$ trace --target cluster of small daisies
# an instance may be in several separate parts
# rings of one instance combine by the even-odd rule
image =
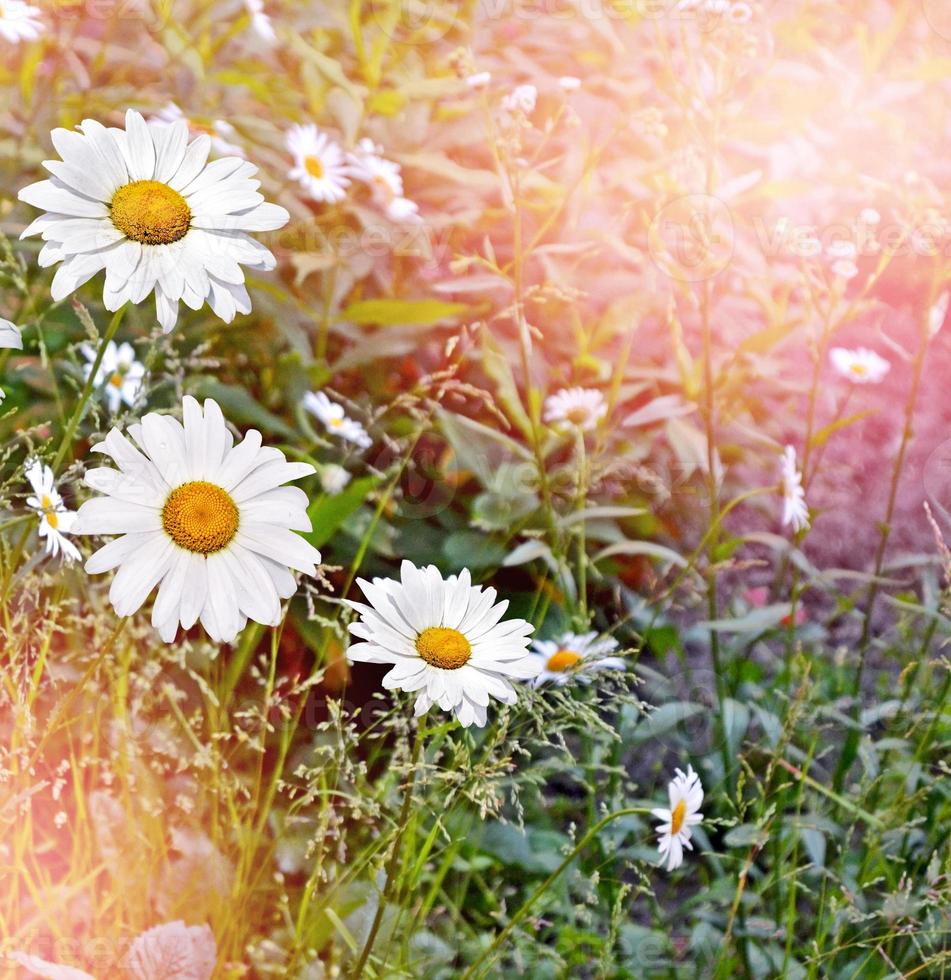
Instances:
[[[109,462],[86,470],[84,482],[96,495],[71,512],[57,488],[54,470],[40,459],[29,459],[25,475],[33,491],[25,503],[36,513],[48,554],[73,562],[81,557],[71,535],[110,536],[84,564],[89,575],[115,571],[108,595],[118,617],[132,616],[155,592],[150,623],[166,643],[200,623],[213,642],[232,643],[249,620],[272,627],[281,623],[283,603],[297,591],[297,575],[316,576],[322,555],[302,536],[312,531],[307,494],[292,483],[317,472],[310,463],[290,462],[252,428],[237,445],[217,402],[184,396],[179,417],[150,411],[124,429],[115,426],[91,451]],[[189,120],[173,109],[151,122],[130,109],[124,131],[86,119],[77,131],[55,130],[51,137],[62,159],[43,164],[52,176],[20,191],[20,198],[45,210],[23,233],[43,237],[40,265],[59,264],[51,291],[60,300],[100,271],[105,271],[104,303],[111,311],[154,295],[158,319],[167,331],[176,323],[179,301],[196,310],[206,302],[224,321],[250,309],[242,268],[271,269],[275,258],[249,234],[280,227],[289,216],[258,193],[254,166],[237,155],[207,162],[214,135],[205,131],[190,139]],[[434,565],[421,569],[404,560],[399,579],[358,580],[366,602],[352,601],[350,660],[392,665],[382,685],[414,694],[417,717],[436,707],[454,714],[461,726],[486,725],[490,699],[515,704],[517,683],[561,685],[598,669],[624,669],[615,640],[588,633],[534,641],[529,621],[503,618],[509,604],[492,589],[473,584],[468,570],[445,579]],[[299,127],[289,135],[296,177],[316,200],[337,201],[352,177],[366,181],[392,218],[415,215],[415,207],[403,197],[400,169],[367,140],[349,155],[314,127]],[[142,399],[146,372],[130,344],[111,341],[97,349],[82,345],[87,385],[103,392],[113,415]],[[678,865],[703,794],[693,774],[671,782],[671,810],[655,812],[662,821],[660,847],[670,869]],[[606,417],[608,406],[598,390],[571,387],[548,398],[544,418],[555,428],[589,432]],[[302,403],[330,435],[365,451],[372,442],[365,428],[323,392],[309,392]],[[535,90],[523,85],[507,100],[508,111],[527,113],[534,107]],[[343,490],[350,474],[335,464],[319,474],[327,493]],[[22,336],[14,324],[1,321],[0,346],[22,348]]]
[[[352,180],[362,181],[370,190],[374,201],[393,222],[410,221],[418,218],[418,207],[414,202],[405,197],[401,169],[398,164],[383,157],[381,147],[368,138],[360,140],[355,151],[348,153],[331,137],[313,124],[294,126],[287,134],[286,145],[294,160],[294,166],[289,174],[314,201],[333,204],[345,199]]]

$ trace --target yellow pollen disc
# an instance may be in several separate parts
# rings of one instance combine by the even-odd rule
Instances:
[[[239,511],[231,496],[221,488],[206,481],[191,481],[174,489],[165,502],[162,512],[163,528],[177,545],[192,552],[207,555],[215,553],[226,547],[234,537],[239,527]]]
[[[471,647],[465,636],[455,629],[442,627],[432,627],[425,630],[417,637],[415,645],[420,657],[432,666],[452,670],[462,667],[471,657]]]
[[[563,649],[558,651],[550,657],[546,665],[547,670],[553,672],[564,672],[574,666],[582,659],[580,655],[575,652],[570,650]]]
[[[41,500],[42,509],[47,522],[54,530],[58,528],[58,519],[52,501],[49,496],[44,495]]]
[[[671,819],[671,835],[677,835],[683,827],[686,814],[686,801],[680,800],[673,809]]]
[[[109,384],[114,387],[118,388],[122,386],[123,380],[123,376],[117,372],[112,375],[109,380]]]
[[[343,419],[336,417],[330,417],[328,424],[331,428],[338,428],[342,427],[343,423]]]
[[[867,369],[865,365],[860,363],[852,364],[851,370],[854,375],[861,377],[865,376],[867,373]]]
[[[586,408],[578,406],[569,410],[566,414],[567,420],[577,425],[583,424],[588,420],[589,416],[588,410]]]
[[[324,167],[320,159],[314,156],[308,156],[304,158],[304,166],[309,175],[317,179],[323,178],[325,174]]]
[[[170,244],[183,238],[190,228],[191,212],[184,197],[166,184],[151,180],[139,180],[123,186],[116,191],[110,204],[111,219],[114,225],[130,239],[148,245]]]

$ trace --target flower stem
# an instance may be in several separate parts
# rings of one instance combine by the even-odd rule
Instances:
[[[397,826],[397,832],[386,868],[384,887],[369,931],[360,956],[352,975],[355,979],[362,977],[383,919],[387,905],[393,894],[399,860],[401,855],[403,838],[408,824],[415,785],[422,742],[422,728],[418,726],[412,749],[410,781],[405,790]]]
[[[94,361],[91,367],[76,407],[66,426],[52,466],[54,473],[59,470],[71,445],[80,421],[84,413],[92,393],[96,378],[108,345],[113,339],[121,323],[128,304],[123,304],[114,314],[101,341]]]

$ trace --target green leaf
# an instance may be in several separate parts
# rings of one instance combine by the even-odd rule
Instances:
[[[296,441],[298,433],[280,418],[267,410],[245,389],[239,386],[227,385],[210,378],[202,378],[193,384],[191,393],[198,399],[211,398],[218,402],[226,418],[238,425],[252,426],[266,432],[275,433]]]
[[[336,532],[341,526],[363,503],[378,481],[375,476],[366,476],[354,481],[339,494],[321,496],[312,501],[308,509],[308,515],[312,523],[313,530],[303,536],[315,547],[322,547]]]
[[[391,299],[372,299],[355,302],[340,312],[340,319],[360,325],[374,324],[384,326],[409,324],[428,325],[455,318],[468,310],[468,305],[432,299],[411,300]]]
[[[476,570],[498,567],[502,564],[507,554],[507,548],[486,534],[470,530],[461,530],[452,533],[443,543],[443,554],[454,571],[460,571],[465,568]]]

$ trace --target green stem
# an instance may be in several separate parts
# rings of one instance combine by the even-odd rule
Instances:
[[[489,946],[466,970],[459,979],[465,980],[476,975],[477,971],[491,958],[506,939],[527,914],[536,901],[545,893],[597,834],[606,826],[615,820],[625,816],[650,813],[649,808],[637,807],[620,809],[604,817],[586,832],[579,842],[552,873],[535,889]]]
[[[53,472],[57,472],[62,464],[71,445],[77,429],[92,393],[96,378],[108,345],[113,339],[121,323],[128,304],[124,304],[114,314],[101,341],[94,361],[91,367],[76,407],[65,429],[55,457],[52,464]]]

